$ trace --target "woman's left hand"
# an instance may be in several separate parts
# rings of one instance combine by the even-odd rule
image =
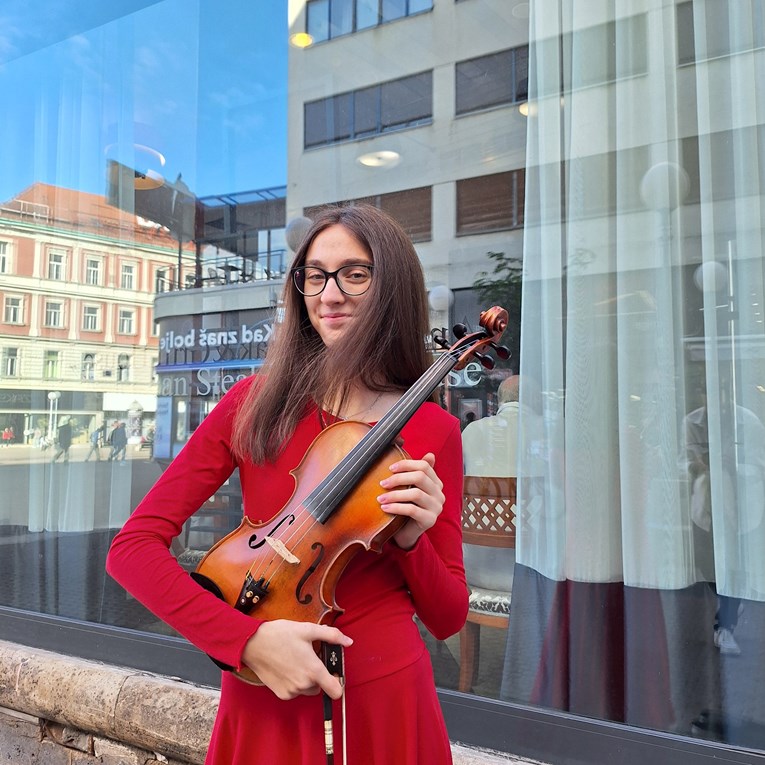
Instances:
[[[443,508],[445,497],[442,491],[443,484],[434,470],[435,457],[431,452],[418,460],[408,459],[398,461],[390,466],[392,475],[379,483],[386,492],[378,496],[382,509],[386,512],[397,515],[408,516],[409,520],[393,537],[397,545],[404,549],[411,549],[422,534],[434,525]]]

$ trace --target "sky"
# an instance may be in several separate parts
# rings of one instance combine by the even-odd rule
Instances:
[[[38,181],[100,194],[106,192],[106,165],[109,158],[175,182],[179,175],[197,197],[286,185],[287,0],[60,0],[38,0],[33,3],[3,3],[0,9],[0,103],[4,104],[0,130],[0,202]]]

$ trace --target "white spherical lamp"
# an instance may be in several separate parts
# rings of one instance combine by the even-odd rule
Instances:
[[[724,264],[717,261],[707,261],[698,266],[694,272],[693,278],[695,286],[701,291],[709,293],[714,292],[721,292],[727,286],[728,280],[728,271]]]
[[[437,285],[430,290],[428,297],[430,308],[435,311],[448,311],[454,300],[454,294],[446,285]]]
[[[302,216],[291,219],[287,224],[285,228],[285,237],[287,244],[294,253],[299,249],[308,231],[313,223],[311,219]]]

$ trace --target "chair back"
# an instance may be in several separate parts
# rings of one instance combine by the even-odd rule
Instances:
[[[490,477],[464,476],[462,521],[463,541],[468,544],[507,548],[515,548],[516,532],[514,507],[516,502],[516,477]]]

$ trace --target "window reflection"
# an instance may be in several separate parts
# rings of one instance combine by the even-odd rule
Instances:
[[[7,156],[0,209],[0,430],[4,435],[0,452],[0,605],[137,629],[168,632],[103,575],[103,559],[110,540],[145,492],[235,380],[258,370],[278,321],[281,292],[294,248],[286,239],[290,224],[327,206],[365,200],[396,216],[416,244],[430,289],[432,327],[474,326],[481,309],[498,302],[511,311],[510,359],[490,371],[473,365],[452,373],[436,394],[464,427],[465,459],[466,484],[466,504],[486,514],[487,496],[514,540],[465,554],[470,584],[487,592],[485,622],[439,645],[423,631],[439,685],[484,696],[757,748],[765,711],[758,685],[765,623],[763,428],[763,193],[765,138],[759,82],[765,3],[681,2],[657,9],[638,2],[629,15],[605,18],[573,4],[550,16],[532,2],[530,21],[510,3],[351,0],[294,2],[276,3],[195,9],[167,0],[128,15],[39,31],[44,46],[32,39],[40,14],[16,26],[29,31],[3,59]],[[183,529],[173,549],[186,569],[237,522],[242,506],[235,474]],[[319,45],[287,50],[287,33],[304,31]],[[501,385],[520,379],[517,398],[505,400]],[[127,427],[125,451],[113,441],[121,422]]]

